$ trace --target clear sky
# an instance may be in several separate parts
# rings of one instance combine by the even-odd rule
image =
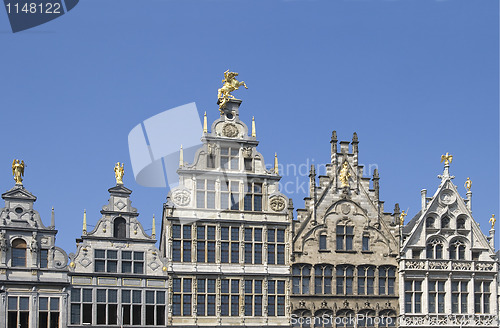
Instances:
[[[469,176],[473,183],[473,215],[486,233],[492,212],[499,216],[499,5],[495,0],[302,0],[291,1],[225,0],[83,0],[67,14],[39,27],[12,34],[5,11],[0,10],[1,63],[0,96],[2,150],[0,154],[0,189],[5,191],[13,187],[11,164],[13,158],[23,159],[26,164],[24,186],[38,197],[35,206],[47,226],[50,222],[50,207],[55,206],[58,244],[69,253],[75,250],[74,239],[80,236],[83,209],[87,209],[89,226],[95,224],[108,198],[107,189],[115,185],[113,169],[115,161],[125,162],[125,186],[133,190],[132,199],[145,229],[150,229],[152,214],[160,218],[167,189],[141,187],[133,180],[126,137],[132,128],[146,119],[165,110],[192,102],[213,121],[218,117],[216,93],[226,68],[238,72],[250,89],[234,92],[243,102],[240,117],[249,124],[255,115],[260,151],[270,165],[276,151],[282,164],[327,163],[330,159],[330,138],[332,130],[337,130],[339,140],[351,140],[353,131],[359,134],[360,163],[379,166],[381,193],[387,211],[392,211],[396,202],[413,217],[420,208],[420,190],[425,187],[432,196],[439,184],[438,174],[442,173],[441,154],[448,152],[454,155],[451,170],[460,193],[465,197],[464,181]],[[308,177],[289,174],[283,179],[298,186],[284,192],[293,198],[296,209],[303,207],[302,183],[307,183]]]

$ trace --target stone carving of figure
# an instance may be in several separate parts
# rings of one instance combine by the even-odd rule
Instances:
[[[468,177],[464,185],[467,190],[470,191],[471,189],[472,182],[471,181],[469,177]]]
[[[22,178],[24,175],[24,169],[25,165],[23,160],[21,161],[14,159],[12,165],[12,171],[16,184],[22,184],[23,179]]]
[[[33,232],[32,239],[30,246],[30,248],[31,252],[36,253],[38,252],[38,245],[37,236],[36,232]]]
[[[117,185],[118,184],[123,184],[123,181],[122,181],[124,174],[124,165],[122,162],[120,167],[120,162],[117,162],[114,168],[115,176]]]
[[[0,249],[2,252],[6,252],[7,250],[7,244],[5,236],[5,232],[0,232]]]

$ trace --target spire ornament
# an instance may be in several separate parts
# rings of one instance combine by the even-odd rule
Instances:
[[[447,166],[451,164],[453,157],[452,155],[447,152],[445,155],[441,155],[441,164],[444,161],[445,166]]]
[[[348,187],[349,185],[349,177],[352,175],[350,175],[347,161],[344,161],[342,168],[340,171],[340,176],[339,178],[341,182],[341,186],[344,187]]]
[[[15,182],[16,180],[16,185],[22,185],[23,178],[22,178],[24,175],[24,171],[25,165],[23,160],[14,159],[12,165],[12,172]]]
[[[493,216],[489,219],[489,223],[491,224],[491,229],[493,229],[496,222],[496,219],[494,214],[491,215]]]
[[[235,72],[231,72],[228,70],[224,72],[224,78],[222,81],[223,85],[218,91],[218,97],[219,109],[221,113],[222,113],[229,99],[236,99],[231,93],[232,92],[239,89],[240,86],[244,86],[247,90],[248,88],[244,81],[239,82],[236,78],[239,74]]]
[[[275,174],[279,174],[279,170],[278,163],[277,153],[275,153],[274,166],[274,172]]]
[[[87,224],[86,211],[84,208],[83,221],[83,226],[82,230],[83,234],[87,235]]]
[[[123,185],[124,167],[124,163],[117,162],[114,168],[116,183],[118,185]]]
[[[152,237],[155,238],[156,236],[155,218],[155,216],[153,213],[152,224]]]
[[[472,180],[471,182],[470,177],[468,177],[464,185],[464,186],[468,191],[469,193],[471,190]]]
[[[255,120],[253,116],[252,118],[252,131],[251,135],[252,137],[256,137],[256,129]]]
[[[404,209],[401,213],[399,218],[400,222],[400,226],[403,226],[404,224],[405,218],[407,215],[407,213],[405,213]]]
[[[180,148],[179,163],[179,167],[183,167],[184,163],[183,156],[183,148],[182,144]]]
[[[203,128],[203,133],[207,133],[208,132],[207,123],[207,115],[205,111],[204,115]]]

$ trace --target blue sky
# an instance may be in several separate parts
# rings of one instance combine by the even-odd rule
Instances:
[[[216,93],[226,68],[237,71],[250,88],[234,93],[244,101],[240,109],[241,118],[249,124],[255,115],[260,151],[270,165],[276,151],[282,164],[323,163],[330,161],[330,132],[336,129],[340,140],[351,140],[354,130],[359,134],[360,163],[379,166],[381,193],[387,211],[392,211],[396,202],[412,216],[419,211],[420,190],[425,188],[431,196],[439,184],[438,174],[442,173],[441,154],[448,152],[455,156],[450,170],[461,193],[465,196],[464,181],[469,176],[473,182],[473,214],[485,232],[492,212],[499,215],[499,35],[498,0],[384,0],[250,1],[84,0],[64,16],[36,28],[15,34],[11,33],[6,13],[0,9],[0,26],[2,74],[0,104],[3,140],[0,155],[0,189],[6,191],[14,185],[10,168],[13,157],[26,161],[25,187],[38,197],[36,207],[46,224],[50,224],[50,207],[55,206],[58,243],[69,253],[75,250],[74,239],[80,236],[83,208],[87,209],[89,224],[95,224],[108,197],[107,189],[114,185],[113,165],[118,161],[125,162],[125,185],[133,190],[132,199],[145,229],[150,229],[152,214],[160,218],[167,189],[141,187],[133,181],[126,137],[132,128],[146,119],[165,110],[192,102],[213,121],[218,115]],[[303,207],[303,192],[292,192],[295,208]],[[308,177],[285,176],[283,182],[304,183]]]

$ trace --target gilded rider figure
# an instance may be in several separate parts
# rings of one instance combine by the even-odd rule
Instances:
[[[222,114],[222,110],[226,105],[229,99],[234,99],[235,97],[230,93],[239,89],[240,86],[244,86],[247,90],[248,88],[244,81],[239,82],[236,78],[239,74],[235,72],[231,72],[228,70],[224,72],[224,79],[222,80],[223,86],[218,90],[219,108]]]

